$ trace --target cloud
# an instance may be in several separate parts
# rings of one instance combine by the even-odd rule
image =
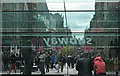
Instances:
[[[90,22],[86,23],[78,23],[77,21],[76,25],[82,27],[80,26],[85,27],[90,24],[88,23]]]
[[[81,28],[72,28],[71,31],[74,32],[83,32],[83,34],[85,29]]]
[[[65,0],[65,2],[94,2],[96,0]]]
[[[69,10],[94,10],[94,2],[88,2],[90,3],[87,2],[85,3],[66,3],[66,9]]]
[[[65,0],[65,2],[68,3],[72,3],[85,2],[94,2],[96,0]],[[64,0],[45,0],[49,3],[62,3]]]
[[[66,10],[94,10],[94,2],[88,2],[90,3],[87,2],[85,3],[66,3],[65,6],[66,6]],[[64,10],[64,4],[62,3],[47,3],[48,9],[51,10]]]
[[[81,12],[83,13],[77,12],[79,13],[67,13],[67,15],[68,25],[72,28],[70,29],[75,28],[79,28],[77,27],[82,28],[86,28],[86,26],[89,26],[90,20],[91,22],[92,16],[90,16],[94,14],[94,12],[90,13],[92,12],[87,13],[85,12]]]
[[[69,27],[73,33],[73,35],[75,35],[78,39],[79,37],[82,38],[84,37],[84,32],[87,26],[88,27],[89,27],[90,22],[94,14],[94,12],[66,12],[67,18],[67,22]],[[65,0],[66,8],[68,10],[93,10],[95,9],[94,5],[95,7],[95,1],[93,0]],[[64,5],[63,0],[47,0],[48,4],[47,2],[48,8],[50,10],[64,10]],[[59,13],[62,14],[65,18],[65,12],[57,12],[55,13]],[[64,18],[64,27],[66,23],[65,21],[66,21]],[[74,33],[74,32],[78,32],[79,33]]]
[[[91,19],[91,15],[95,14],[93,13],[95,12],[68,12],[66,13],[69,20],[69,18],[72,18],[74,17],[74,19],[84,20],[85,18],[85,20],[88,19],[86,20]]]
[[[51,10],[64,10],[64,4],[62,3],[47,3],[48,9]]]

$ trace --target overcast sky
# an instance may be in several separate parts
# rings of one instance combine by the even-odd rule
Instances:
[[[72,31],[73,32],[84,32],[86,28],[88,28],[90,24],[90,22],[94,14],[94,12],[67,12],[67,22],[69,27]],[[94,5],[95,7],[95,1],[93,0],[65,0],[66,4],[65,2],[66,10],[93,10],[95,9]],[[48,9],[51,10],[64,10],[64,7],[63,0],[47,0]],[[84,37],[84,33],[77,33],[76,36],[77,38],[81,38],[81,39]],[[61,15],[65,16],[65,13],[64,12],[60,13],[62,12],[57,12],[58,13],[63,14]],[[64,23],[64,27],[65,25],[67,23]],[[55,12],[53,12],[53,13],[57,13]]]

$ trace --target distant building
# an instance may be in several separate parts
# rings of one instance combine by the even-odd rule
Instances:
[[[18,52],[19,49],[20,51],[20,47],[23,46],[25,41],[27,40],[31,40],[33,48],[35,51],[39,51],[44,48],[43,47],[47,48],[47,47],[44,41],[43,42],[43,38],[51,38],[56,37],[54,38],[61,37],[59,36],[66,38],[68,37],[72,37],[72,33],[70,28],[64,27],[64,17],[58,13],[54,14],[49,13],[49,11],[46,3],[3,3],[2,6],[2,26],[3,30],[2,45],[6,47],[3,47],[3,51],[9,51],[7,52],[13,51]],[[57,46],[61,46],[59,43],[58,45],[54,45]],[[64,36],[60,36],[62,35],[64,35]],[[57,36],[52,36],[55,35]]]
[[[98,52],[103,51],[104,51],[104,52],[108,58],[109,56],[109,54],[110,48],[114,48],[114,49],[116,52],[117,54],[117,49],[116,51],[115,47],[118,46],[116,42],[116,39],[118,42],[119,38],[119,35],[118,37],[119,31],[118,27],[119,29],[120,27],[119,25],[120,21],[120,17],[119,19],[120,13],[120,2],[95,2],[95,14],[92,19],[90,23],[90,28],[86,29],[85,32],[85,38],[89,38],[88,37],[92,39],[92,43],[94,47],[94,51]],[[115,42],[114,43],[113,47],[112,45],[111,47],[111,41]],[[117,46],[114,46],[115,45]]]
[[[2,22],[3,34],[2,41],[3,39],[2,44],[4,46],[6,46],[5,48],[9,48],[7,50],[10,51],[10,50],[14,50],[14,51],[20,48],[18,47],[24,45],[24,42],[27,40],[31,40],[33,44],[33,46],[37,46],[39,44],[39,40],[38,43],[36,41],[38,37],[40,34],[36,33],[39,32],[46,32],[46,29],[49,25],[49,14],[48,9],[46,3],[37,3],[39,4],[33,3],[3,3],[2,6]],[[33,11],[48,11],[46,12],[31,12]],[[3,52],[4,51],[6,51],[6,49],[4,50],[4,47],[3,48]],[[18,48],[16,49],[15,47],[17,46]]]

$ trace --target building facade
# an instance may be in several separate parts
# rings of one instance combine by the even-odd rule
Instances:
[[[88,37],[92,39],[92,43],[94,47],[94,51],[99,52],[103,51],[104,55],[105,53],[107,57],[111,57],[110,52],[112,48],[114,50],[114,52],[111,52],[117,55],[118,49],[119,33],[119,26],[120,28],[119,24],[120,22],[119,15],[119,11],[120,7],[119,6],[120,2],[95,2],[95,14],[90,22],[90,28],[86,29],[85,33],[85,37],[88,38]],[[111,56],[114,57],[116,56]]]
[[[67,32],[69,32],[71,37],[72,34],[71,31],[69,28],[64,27],[64,17],[58,13],[54,14],[50,13],[49,11],[46,3],[3,3],[2,6],[3,6],[2,9],[3,13],[2,14],[2,23],[3,35],[2,40],[3,51],[9,52],[13,51],[15,52],[19,52],[17,51],[21,49],[19,48],[25,45],[24,42],[27,40],[31,40],[34,51],[43,51],[43,49],[49,48],[43,39],[44,38],[57,38],[61,36],[61,35],[65,35],[61,37],[63,37],[67,38],[68,37]],[[50,44],[53,46],[62,46],[58,43],[57,45],[54,45]],[[51,41],[50,42],[51,44]]]

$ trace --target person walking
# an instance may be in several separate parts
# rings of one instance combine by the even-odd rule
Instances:
[[[114,71],[116,71],[116,76],[118,75],[119,71],[119,60],[118,55],[115,59],[114,64]]]
[[[10,67],[9,72],[10,74],[13,67],[14,67],[15,74],[16,72],[16,58],[14,52],[11,52],[10,61]]]
[[[4,68],[3,66],[3,70],[5,71],[8,71],[8,67],[9,61],[8,55],[5,53],[4,52],[2,59]]]
[[[16,69],[19,70],[20,66],[20,57],[17,52],[16,57]]]
[[[69,69],[71,65],[70,66],[71,62],[71,57],[73,56],[69,55],[68,55],[67,59],[68,58],[67,62]]]
[[[61,72],[63,72],[63,62],[64,58],[63,60],[63,55],[60,53],[58,57],[58,72],[59,74],[59,70],[61,67]]]
[[[94,71],[95,73],[93,74],[98,75],[106,75],[106,65],[101,56],[99,56],[95,58],[94,61]]]
[[[44,51],[40,54],[39,59],[40,59],[39,68],[40,72],[41,70],[41,75],[45,75],[45,67],[44,69],[45,63],[45,57],[46,57],[44,53]]]
[[[78,76],[91,76],[92,74],[93,66],[92,61],[88,58],[87,57],[87,53],[83,53],[82,56],[83,57],[79,59],[76,64],[76,69],[78,72]]]
[[[45,56],[46,54],[45,62],[46,68],[46,72],[49,72],[49,67],[50,61],[50,57],[47,51],[46,53]]]
[[[37,56],[35,58],[35,63],[37,67],[36,71],[38,71],[39,67],[40,59],[39,60],[40,52],[37,52]]]
[[[23,57],[23,59],[25,62],[23,74],[27,75],[31,75],[33,65],[32,61],[33,63],[33,58],[34,52],[31,46],[32,44],[30,40],[27,40],[25,43],[26,46],[21,49],[21,53]]]
[[[55,62],[55,58],[53,54],[50,56],[51,68],[52,69],[53,69],[53,65]]]
[[[71,64],[71,68],[73,69],[74,68],[75,58],[72,54],[71,61],[70,60]]]

